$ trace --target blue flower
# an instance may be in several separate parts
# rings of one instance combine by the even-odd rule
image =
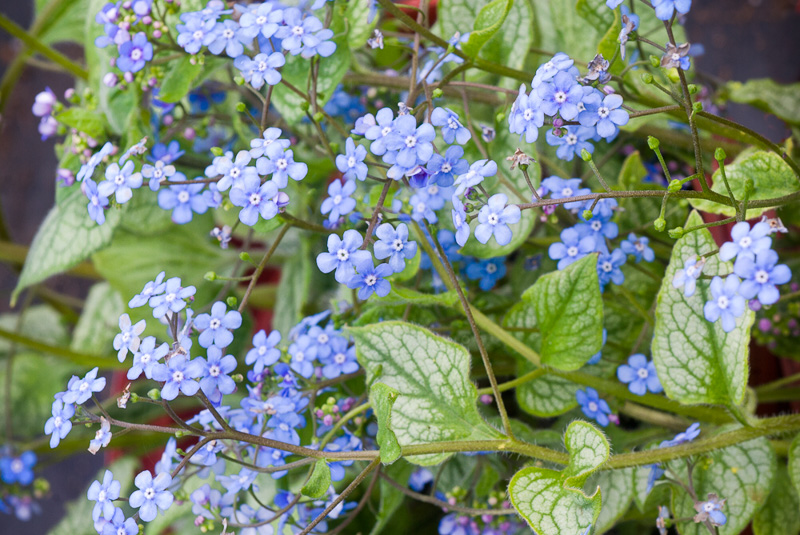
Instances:
[[[638,395],[644,395],[648,390],[653,393],[661,393],[663,389],[658,378],[654,364],[641,354],[636,354],[628,357],[628,363],[619,366],[617,370],[617,376],[620,381],[628,384],[628,388],[631,393]]]
[[[265,150],[265,157],[259,158],[255,164],[260,175],[267,175],[272,174],[272,179],[279,188],[285,188],[288,184],[288,176],[297,181],[301,180],[308,174],[308,168],[307,164],[300,162],[295,162],[293,158],[293,151],[290,149],[284,149],[282,145],[277,143],[272,143]]]
[[[699,436],[700,432],[701,432],[699,423],[695,422],[689,426],[686,430],[678,434],[672,439],[661,443],[660,447],[668,447],[677,446],[692,441]]]
[[[143,177],[149,179],[149,187],[152,191],[156,191],[160,188],[162,181],[164,181],[175,174],[176,170],[174,166],[165,164],[163,161],[156,161],[155,165],[147,164],[143,164],[141,173]]]
[[[285,57],[279,52],[274,52],[268,55],[265,53],[259,53],[252,59],[244,55],[237,57],[234,61],[234,66],[241,72],[244,79],[255,89],[259,89],[266,83],[272,86],[277,85],[281,80],[281,75],[277,68],[282,67],[285,63]]]
[[[165,272],[161,271],[154,281],[150,281],[146,283],[141,293],[136,295],[129,301],[128,306],[131,308],[137,308],[142,306],[147,303],[150,298],[155,295],[158,295],[164,292],[165,284],[162,282],[165,276]]]
[[[652,2],[657,18],[664,21],[667,21],[671,19],[675,11],[681,14],[687,14],[691,7],[692,0],[654,0]]]
[[[560,72],[567,72],[574,75],[578,74],[577,70],[574,66],[574,61],[566,53],[560,52],[553,56],[549,61],[539,66],[532,81],[532,88],[538,88],[542,83],[550,81]]]
[[[163,512],[169,509],[173,502],[173,495],[168,489],[172,483],[172,477],[167,473],[162,473],[153,478],[150,471],[146,470],[138,474],[134,481],[137,488],[140,489],[131,494],[128,502],[130,506],[139,510],[139,516],[141,520],[148,522],[155,519],[159,509]]]
[[[430,176],[428,182],[444,188],[451,186],[454,182],[456,176],[466,173],[469,169],[469,165],[466,159],[463,159],[464,153],[463,148],[457,145],[453,145],[448,148],[443,156],[435,153],[431,157],[426,166],[426,168]]]
[[[539,129],[543,125],[544,119],[544,114],[541,108],[541,99],[536,91],[532,91],[529,96],[525,91],[525,85],[521,84],[519,90],[519,94],[513,105],[508,117],[509,127],[509,131],[512,133],[520,134],[520,139],[524,133],[526,143],[533,143],[538,139]]]
[[[734,273],[744,280],[738,290],[739,294],[746,299],[757,297],[761,305],[770,305],[776,303],[780,296],[776,285],[784,284],[790,281],[792,276],[789,267],[784,264],[776,265],[778,261],[778,254],[770,248],[757,253],[755,257],[739,255],[734,265]]]
[[[331,223],[335,223],[342,216],[352,212],[356,205],[356,201],[350,197],[354,192],[356,188],[356,183],[352,180],[346,181],[343,186],[341,180],[335,180],[329,185],[328,190],[329,197],[326,198],[321,205],[320,211],[323,214],[329,213],[328,220]]]
[[[178,141],[174,140],[167,145],[163,143],[156,143],[153,147],[151,154],[147,156],[147,159],[153,162],[163,161],[166,165],[172,163],[186,152],[180,148]],[[181,180],[185,180],[185,176],[184,178]]]
[[[207,46],[214,42],[216,36],[213,30],[216,24],[214,20],[207,20],[197,17],[191,17],[186,20],[184,24],[179,24],[175,27],[179,33],[177,37],[177,44],[184,48],[185,51],[190,54],[197,54],[200,50],[202,46]]]
[[[76,181],[81,181],[85,178],[92,178],[97,166],[109,155],[113,152],[114,147],[110,142],[106,142],[100,150],[92,155],[86,163],[82,165],[76,176]]]
[[[329,356],[320,359],[323,364],[322,373],[325,378],[332,379],[340,376],[340,375],[353,373],[359,369],[359,365],[356,359],[354,345],[350,345],[347,339],[338,336],[331,339]]]
[[[240,185],[232,188],[230,194],[230,200],[233,205],[242,207],[239,213],[239,220],[246,225],[251,226],[255,225],[259,219],[259,215],[265,220],[270,220],[278,214],[278,207],[274,199],[278,194],[278,185],[271,180],[261,184],[259,176],[246,176]]]
[[[202,194],[204,184],[201,183],[197,184],[184,184],[172,185],[165,189],[160,190],[158,196],[158,206],[164,210],[172,210],[172,221],[178,224],[185,224],[189,222],[193,219],[193,213],[203,214],[207,211],[208,205]],[[177,172],[171,177],[171,181],[186,181],[186,177],[183,173]]]
[[[482,183],[484,179],[493,176],[497,174],[497,165],[495,161],[483,159],[474,162],[464,174],[458,175],[454,183],[457,187],[455,195],[461,195],[468,188],[474,187]]]
[[[343,178],[347,180],[357,179],[363,181],[366,179],[368,170],[367,166],[364,162],[368,151],[361,145],[356,146],[354,142],[351,138],[347,138],[346,143],[346,151],[344,155],[337,155],[335,162],[339,171],[343,173]]]
[[[602,350],[605,346],[607,341],[607,330],[603,327],[602,336],[602,343],[601,350],[592,356],[587,362],[588,365],[595,365],[601,361],[602,355]]]
[[[104,208],[108,207],[109,201],[107,197],[100,195],[100,194],[94,181],[88,178],[83,183],[83,189],[86,196],[89,200],[87,208],[90,218],[101,226],[105,221]]]
[[[281,341],[281,334],[277,331],[273,331],[267,336],[266,332],[262,329],[257,332],[253,338],[253,348],[248,351],[245,358],[245,364],[253,366],[254,371],[259,375],[265,367],[273,366],[280,358],[281,354],[280,350],[276,349],[276,345]]]
[[[359,438],[347,432],[342,436],[337,438],[323,448],[323,451],[336,452],[349,452],[362,450],[362,444]],[[341,481],[345,475],[345,467],[353,464],[353,460],[344,460],[346,461],[330,462],[329,466],[331,473],[331,479],[334,481]]]
[[[106,385],[106,379],[102,377],[97,379],[98,367],[95,367],[86,374],[83,379],[73,375],[68,384],[68,389],[60,399],[66,404],[82,404],[92,397],[92,393],[102,391]]]
[[[471,135],[468,129],[460,123],[458,115],[448,108],[436,107],[431,114],[431,123],[435,126],[442,127],[442,137],[446,143],[451,144],[455,141],[460,145],[467,143],[470,139]]]
[[[25,451],[19,457],[9,456],[0,457],[0,475],[4,483],[11,485],[17,483],[23,486],[28,486],[33,482],[34,478],[33,468],[37,462],[37,455],[32,451]]]
[[[216,346],[212,346],[207,348],[207,360],[201,357],[197,357],[203,367],[200,383],[200,387],[203,392],[212,402],[217,403],[221,400],[223,395],[227,395],[233,393],[236,389],[236,385],[233,379],[228,375],[236,369],[237,363],[236,358],[232,355],[222,355],[222,350]]]
[[[417,492],[422,492],[426,486],[434,481],[434,475],[429,469],[419,467],[409,476],[408,487]]]
[[[122,314],[119,318],[119,327],[121,332],[115,336],[113,343],[114,349],[118,351],[118,358],[120,362],[124,361],[127,355],[128,350],[134,351],[139,348],[140,340],[139,335],[141,335],[146,326],[145,320],[141,320],[133,325],[128,314]]]
[[[75,413],[75,406],[69,403],[65,404],[62,400],[58,399],[53,402],[51,409],[51,416],[46,422],[44,428],[45,434],[51,435],[50,444],[51,449],[57,447],[60,441],[65,438],[72,428],[72,423],[70,419]]]
[[[703,311],[706,319],[713,323],[720,319],[722,320],[722,327],[725,332],[730,332],[736,327],[736,318],[740,317],[745,311],[746,306],[745,299],[740,293],[740,279],[734,275],[729,275],[723,280],[720,276],[716,276],[711,280],[710,288],[712,299],[705,303]]]
[[[619,107],[623,104],[623,98],[617,94],[611,94],[604,97],[599,93],[595,92],[584,98],[583,102],[586,110],[579,113],[579,120],[582,125],[588,127],[592,126],[596,127],[597,134],[602,137],[607,139],[616,135],[618,131],[618,127],[627,124],[629,117],[628,113]]]
[[[617,285],[622,285],[625,279],[625,277],[620,268],[625,263],[627,258],[624,252],[620,249],[616,249],[609,254],[601,252],[598,258],[597,266],[597,270],[601,291],[610,281]]]
[[[398,151],[394,160],[395,167],[402,169],[404,173],[419,164],[427,163],[430,159],[434,152],[432,142],[435,137],[435,131],[432,125],[426,122],[417,127],[416,120],[412,115],[401,115],[394,123],[394,131],[387,142],[387,148],[393,151]],[[399,180],[401,175],[395,175],[390,177]]]
[[[693,519],[696,523],[709,522],[714,526],[721,526],[726,524],[727,518],[725,514],[720,511],[725,504],[725,499],[720,500],[715,493],[708,493],[706,501],[701,501],[694,504],[694,507],[697,512]]]
[[[499,280],[503,278],[506,274],[505,257],[498,257],[484,260],[478,259],[471,259],[467,265],[465,270],[467,278],[471,280],[479,280],[479,286],[482,290],[487,291],[493,288]]]
[[[375,123],[367,128],[364,133],[365,138],[372,141],[370,146],[370,150],[374,155],[381,156],[385,154],[388,149],[387,145],[395,131],[393,112],[390,108],[383,108],[375,114]]]
[[[268,3],[259,3],[249,5],[240,18],[239,23],[243,34],[247,37],[254,38],[260,34],[264,38],[269,39],[275,34],[283,20],[283,11],[279,9],[273,10],[272,4]]]
[[[575,77],[566,72],[558,72],[551,82],[544,83],[537,88],[538,95],[541,97],[542,101],[540,105],[541,110],[548,116],[555,116],[557,112],[565,120],[573,120],[578,116],[579,110],[578,104],[583,100],[583,89],[578,84]]]
[[[284,25],[280,26],[276,32],[275,37],[281,39],[281,47],[295,55],[302,53],[303,58],[309,58],[317,54],[323,57],[329,57],[336,49],[336,44],[330,40],[333,36],[333,32],[328,29],[324,29],[321,21],[316,17],[309,15],[303,19],[301,11],[295,7],[284,10],[283,17]]]
[[[771,230],[769,224],[765,222],[756,223],[751,229],[749,223],[742,221],[733,226],[731,230],[731,241],[723,244],[720,248],[719,256],[722,261],[729,261],[736,257],[748,256],[755,259],[756,254],[771,248],[772,240],[769,236]]]
[[[694,294],[696,287],[696,283],[702,273],[706,261],[705,257],[693,256],[684,261],[684,268],[676,272],[673,278],[672,284],[674,288],[684,288],[684,294],[687,298]]]
[[[106,470],[102,482],[94,481],[88,489],[87,496],[89,500],[96,502],[93,508],[92,517],[93,521],[97,522],[101,517],[109,521],[113,518],[115,509],[113,502],[120,497],[121,487],[121,483],[114,479],[113,473],[109,470]]]
[[[186,305],[185,300],[194,295],[197,289],[193,286],[182,287],[180,278],[174,277],[167,280],[164,287],[164,294],[154,295],[149,299],[149,304],[153,309],[154,318],[161,318],[169,312],[177,313],[184,309]]]
[[[438,531],[439,535],[481,535],[481,531],[475,519],[467,515],[460,515],[455,513],[451,513],[443,517],[440,521],[438,527]]]
[[[345,231],[342,238],[335,234],[330,235],[327,242],[328,252],[319,253],[316,260],[319,268],[323,273],[329,273],[335,269],[335,279],[340,283],[345,284],[351,279],[355,272],[353,264],[367,260],[371,261],[370,253],[359,249],[363,242],[363,238],[357,230],[350,229]]]
[[[176,354],[170,358],[166,364],[158,364],[153,370],[152,375],[154,380],[165,383],[161,391],[161,395],[164,400],[170,401],[176,398],[180,392],[188,396],[192,396],[196,394],[199,389],[199,383],[193,379],[203,376],[205,360],[201,358],[197,358],[190,361],[183,354]]]
[[[385,297],[391,291],[391,285],[386,278],[393,274],[393,269],[387,264],[380,264],[376,267],[372,266],[374,265],[371,257],[362,261],[357,264],[358,274],[352,276],[347,283],[347,286],[352,289],[358,289],[358,298],[362,300],[367,300],[374,292],[380,297]]]
[[[112,433],[110,431],[110,423],[106,418],[101,416],[101,428],[95,433],[95,438],[90,441],[90,446],[87,450],[94,455],[102,448],[108,446],[112,437]]]
[[[252,158],[252,154],[248,151],[238,151],[234,161],[232,151],[214,158],[211,165],[205,169],[205,175],[210,178],[221,176],[216,184],[219,191],[225,191],[234,186],[241,185],[244,179],[249,176],[259,178],[255,168],[248,165]]]
[[[620,5],[624,0],[606,0],[606,4],[608,8],[613,9],[614,9]]]
[[[123,72],[137,72],[143,68],[147,62],[153,58],[153,45],[147,41],[147,35],[143,32],[139,32],[134,36],[132,40],[122,43],[119,47],[119,57],[116,62],[116,66]]]
[[[557,269],[561,270],[595,250],[595,239],[591,236],[581,236],[575,228],[567,228],[560,233],[561,242],[551,244],[548,250],[548,254],[551,259],[558,261]]]
[[[405,260],[411,260],[416,255],[417,249],[417,242],[408,242],[408,226],[404,223],[399,223],[396,230],[390,223],[384,223],[377,228],[376,233],[379,240],[374,245],[374,250],[375,258],[381,260],[389,258],[388,266],[396,273],[402,272],[405,267]]]
[[[137,535],[139,532],[139,528],[134,518],[125,518],[124,513],[121,508],[115,508],[111,519],[103,525],[100,535]]]
[[[157,348],[155,347],[156,341],[156,337],[150,336],[144,339],[138,349],[138,351],[134,351],[133,364],[127,374],[127,379],[132,380],[137,379],[143,372],[146,378],[152,379],[152,373],[155,366],[159,364],[159,360],[165,357],[169,352],[170,347],[168,343],[163,343]]]
[[[227,306],[224,302],[216,301],[211,309],[211,314],[206,313],[197,315],[194,321],[194,326],[201,331],[198,341],[202,347],[208,348],[213,344],[220,348],[228,346],[233,340],[233,335],[231,331],[239,328],[242,323],[242,315],[236,310],[227,311]]]
[[[116,163],[109,164],[105,172],[106,180],[100,183],[97,188],[98,193],[104,197],[110,197],[113,193],[118,204],[123,204],[132,198],[132,190],[141,187],[142,183],[142,175],[139,173],[133,173],[134,165],[133,161],[127,161],[122,168]]]
[[[314,362],[317,356],[316,352],[317,347],[312,338],[307,335],[302,335],[293,343],[289,346],[288,351],[291,357],[290,368],[304,378],[310,378],[314,372]]]
[[[560,199],[589,194],[590,190],[587,188],[580,188],[581,183],[581,179],[577,178],[567,179],[566,180],[556,176],[552,176],[542,180],[542,184],[550,193],[550,198],[555,199]],[[569,210],[576,209],[580,209],[583,205],[585,201],[572,201],[574,202],[565,203],[564,207]]]
[[[589,418],[596,420],[598,424],[604,427],[608,426],[609,420],[608,416],[612,413],[606,401],[600,398],[597,391],[591,387],[587,387],[583,390],[580,389],[576,391],[576,399],[581,408],[582,412]]]
[[[455,230],[455,237],[456,243],[460,246],[464,246],[468,239],[471,231],[467,218],[464,205],[454,194],[453,199],[453,208],[451,211],[452,219]]]
[[[511,240],[512,236],[512,232],[508,225],[517,223],[521,218],[519,206],[513,205],[506,206],[508,198],[505,194],[499,193],[489,198],[487,204],[482,207],[478,216],[479,225],[475,228],[475,236],[478,241],[484,245],[493,235],[498,245],[507,245]]]
[[[264,156],[267,147],[273,143],[275,143],[281,146],[281,148],[286,149],[290,147],[290,141],[285,139],[281,139],[282,131],[278,128],[274,127],[270,127],[263,131],[262,137],[251,140],[250,145],[251,146],[250,155],[254,158],[258,158]]]
[[[601,251],[607,251],[605,239],[613,239],[617,237],[618,233],[618,225],[607,218],[603,218],[599,213],[588,222],[575,225],[575,229],[579,232],[581,236],[592,236],[596,241],[596,250]]]
[[[244,50],[243,42],[245,44],[252,40],[252,36],[248,36],[243,33],[237,23],[232,20],[226,20],[217,24],[213,30],[214,40],[208,44],[208,49],[212,54],[219,55],[224,50],[229,57],[235,58],[243,54]]]
[[[637,237],[634,233],[630,233],[627,239],[620,242],[620,247],[625,254],[629,255],[633,255],[638,263],[643,259],[647,262],[651,262],[655,260],[655,255],[653,249],[649,247],[649,238],[645,237]]]
[[[556,156],[560,159],[568,161],[572,161],[575,155],[580,155],[584,149],[592,155],[595,147],[589,142],[595,135],[595,130],[589,127],[570,125],[571,126],[562,127],[563,135],[559,136],[555,135],[551,129],[546,132],[546,141],[549,145],[558,147],[556,151]]]

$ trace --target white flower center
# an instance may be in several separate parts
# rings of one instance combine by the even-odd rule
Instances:
[[[573,257],[577,255],[578,253],[579,252],[577,247],[573,246],[572,246],[567,249],[567,254],[569,257]]]
[[[190,194],[186,191],[181,191],[178,195],[178,201],[181,203],[185,203],[189,202],[190,198]]]
[[[349,157],[347,161],[348,167],[352,168],[356,165],[356,161],[355,157],[351,156],[352,157]]]
[[[444,173],[449,173],[452,169],[452,167],[450,163],[448,162],[446,162],[442,164],[441,168],[441,172]]]
[[[602,223],[599,221],[593,221],[590,225],[593,231],[598,232],[600,231],[602,227]]]
[[[143,493],[147,500],[151,500],[153,499],[155,495],[155,490],[151,487],[146,488]]]
[[[372,274],[368,274],[364,279],[365,284],[370,287],[374,286],[377,282],[377,277]]]
[[[217,377],[219,376],[221,372],[220,367],[216,365],[212,365],[209,369],[209,375],[212,377]]]
[[[256,192],[253,192],[249,197],[249,201],[251,205],[256,206],[260,204],[262,199],[260,194]]]
[[[566,187],[562,189],[562,196],[565,197],[569,197],[573,195],[573,191],[570,187]]]
[[[229,28],[226,28],[222,33],[223,38],[227,40],[231,40],[235,36],[235,32]]]
[[[673,53],[671,56],[672,60],[676,62],[680,60],[680,56],[681,57],[679,53]]]
[[[645,246],[642,242],[638,241],[637,240],[634,244],[634,248],[638,251],[640,252],[644,251],[645,247]]]
[[[335,195],[333,198],[334,205],[335,204],[339,204],[342,202],[343,198],[341,195]]]
[[[686,269],[686,275],[689,277],[695,277],[696,267],[694,265],[687,268]]]
[[[175,293],[170,293],[165,295],[165,300],[167,303],[171,303],[176,300],[177,297]]]
[[[192,35],[194,40],[202,40],[204,36],[204,32],[201,30],[196,30]]]
[[[23,471],[24,470],[24,466],[21,460],[19,459],[14,459],[11,464],[11,470],[15,473],[19,473]]]
[[[123,343],[127,343],[130,339],[131,337],[129,332],[126,332],[122,334],[122,339]]]
[[[149,363],[152,357],[150,353],[148,353],[141,356],[140,361],[142,364],[146,364]]]
[[[179,383],[183,381],[184,379],[184,375],[182,371],[177,371],[173,372],[172,377],[173,382]]]
[[[344,262],[348,260],[350,255],[349,251],[345,249],[339,249],[337,252],[337,257],[340,262]]]
[[[268,66],[267,62],[263,61],[259,61],[257,67],[258,71],[263,72],[267,70]]]
[[[489,274],[494,274],[497,270],[497,266],[494,264],[488,264],[486,267],[486,272]]]
[[[562,91],[559,91],[554,94],[554,98],[555,102],[560,103],[558,104],[566,102],[567,98],[567,97],[566,93]]]
[[[230,170],[229,174],[231,178],[235,179],[239,177],[241,172],[240,168],[234,167]]]
[[[280,158],[276,163],[277,168],[281,170],[285,170],[288,166],[288,161],[284,158]]]
[[[596,412],[598,409],[599,408],[597,403],[593,401],[591,401],[590,403],[589,401],[588,407],[590,412]]]
[[[460,123],[456,120],[454,118],[450,117],[447,122],[447,126],[451,129],[455,130],[459,128],[460,127]]]
[[[609,115],[610,111],[608,107],[604,106],[603,106],[599,108],[597,113],[600,117],[601,118],[605,118]]]
[[[139,48],[134,48],[131,52],[130,58],[134,61],[139,61],[142,57],[142,52]]]
[[[392,247],[393,247],[395,251],[399,252],[403,250],[404,249],[404,245],[403,241],[398,238],[393,241]]]
[[[416,137],[412,135],[405,137],[405,143],[406,147],[411,148],[413,148],[416,144]]]
[[[488,223],[491,225],[497,225],[499,221],[498,215],[493,213],[488,216]]]
[[[292,29],[292,33],[296,36],[302,36],[304,35],[304,31],[303,27],[298,25],[299,26],[294,26]]]
[[[744,236],[739,242],[740,247],[743,249],[749,248],[752,243],[752,238],[748,237],[750,236]]]
[[[82,382],[79,388],[80,391],[83,392],[87,391],[89,389],[89,385],[88,382],[84,381],[85,382]]]
[[[578,137],[574,134],[568,134],[565,138],[565,143],[568,145],[575,145],[578,141]]]
[[[523,116],[526,121],[529,121],[533,119],[533,115],[534,115],[533,111],[531,109],[527,109],[523,112]]]
[[[769,280],[769,275],[766,271],[762,270],[760,270],[756,272],[755,279],[757,283],[763,284],[767,283]]]
[[[646,379],[649,375],[649,373],[647,369],[643,367],[644,368],[640,368],[637,370],[637,374],[640,379]]]
[[[300,351],[298,351],[294,356],[295,360],[299,362],[303,362],[305,358],[304,352]]]
[[[54,418],[54,424],[56,428],[60,427],[62,425],[63,421],[61,417],[59,416],[58,416]]]
[[[334,362],[338,364],[342,364],[344,363],[346,359],[346,355],[343,353],[337,353],[334,357]]]
[[[728,297],[723,295],[718,298],[717,303],[718,307],[723,310],[727,309],[729,305],[729,301]]]
[[[602,269],[605,273],[609,273],[614,270],[613,269],[613,265],[610,261],[607,261],[603,262],[601,267]]]
[[[218,329],[221,325],[221,321],[217,318],[212,318],[209,324],[209,328],[213,330],[214,330]]]
[[[257,351],[258,354],[263,356],[266,352],[267,351],[267,347],[265,346],[260,346]]]
[[[119,175],[118,173],[114,179],[114,183],[118,186],[122,185],[125,181],[125,177],[124,175],[120,173]]]
[[[97,501],[100,502],[106,501],[107,497],[106,492],[105,490],[101,490],[98,495]]]
[[[385,126],[381,131],[381,135],[385,137],[387,135],[392,131],[392,127],[390,126]]]
[[[264,25],[267,21],[267,17],[263,15],[261,15],[256,18],[256,24],[259,25]]]

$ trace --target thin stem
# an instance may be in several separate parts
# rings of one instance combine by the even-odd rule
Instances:
[[[241,313],[244,309],[251,294],[256,284],[258,279],[265,268],[267,263],[275,251],[288,230],[292,226],[289,224],[284,224],[269,250],[267,251],[251,277],[250,282],[239,306],[237,310]]]
[[[0,27],[23,42],[26,46],[35,51],[40,53],[75,76],[84,80],[88,79],[89,75],[88,71],[61,53],[43,43],[36,37],[15,23],[0,12]]]
[[[512,508],[510,509],[500,509],[470,508],[452,504],[434,497],[416,492],[397,482],[387,475],[381,473],[379,476],[391,486],[405,495],[419,501],[437,506],[445,510],[476,516],[482,515],[499,516],[512,515],[516,514],[516,510]]]
[[[378,201],[375,207],[366,232],[365,237],[360,249],[365,250],[368,246],[371,240],[380,213],[382,209],[389,190],[393,182],[391,181],[385,182],[380,194]]]

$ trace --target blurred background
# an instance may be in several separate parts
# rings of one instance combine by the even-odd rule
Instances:
[[[710,79],[735,80],[770,77],[781,83],[800,82],[800,0],[700,0],[695,2],[686,23],[691,43],[702,43],[706,52],[696,60],[697,71]],[[54,141],[41,142],[37,130],[38,120],[31,115],[31,107],[36,94],[48,86],[60,97],[71,85],[72,77],[28,64],[14,88],[0,121],[0,241],[29,245],[39,225],[54,202],[56,159],[53,149]],[[0,535],[14,533],[45,534],[64,515],[64,505],[85,487],[103,463],[102,456],[93,457],[84,453],[64,462],[47,467],[41,474],[51,482],[51,495],[41,501],[42,513],[28,522],[20,522],[14,516],[3,515],[0,522]],[[782,123],[753,108],[731,103],[727,111],[730,118],[758,131],[776,142],[789,135]],[[25,250],[20,248],[18,253],[0,263],[0,314],[9,312],[9,297],[16,283],[18,262]],[[0,0],[0,11],[26,29],[33,19],[34,0]],[[0,78],[20,48],[20,42],[0,30]],[[56,278],[50,284],[59,291],[81,297],[90,285],[79,279]],[[761,361],[761,366],[754,366],[753,383],[760,383],[758,374],[776,373],[778,364]],[[81,48],[75,45],[62,45],[59,50],[74,58],[82,57]],[[27,422],[40,429],[45,422]]]

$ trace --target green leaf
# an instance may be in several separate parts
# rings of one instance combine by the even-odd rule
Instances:
[[[301,492],[303,495],[311,498],[321,498],[327,491],[331,484],[331,474],[330,469],[327,463],[324,459],[318,459],[315,464],[311,475],[306,484],[302,487]]]
[[[82,313],[74,331],[70,347],[73,351],[97,355],[106,355],[111,352],[113,339],[118,329],[118,318],[125,310],[125,304],[120,294],[116,291],[106,281],[94,285],[90,290]]]
[[[65,42],[73,42],[81,44],[84,39],[83,26],[88,12],[88,0],[72,0],[70,1],[62,1],[63,7],[55,13],[50,13],[50,18],[44,24],[38,38],[45,44],[51,44]],[[40,0],[36,0],[36,11],[37,15],[51,2]]]
[[[711,323],[704,318],[703,305],[711,299],[710,280],[698,279],[696,292],[690,297],[686,297],[682,288],[674,288],[671,283],[677,271],[682,269],[687,259],[714,251],[717,247],[709,231],[702,229],[683,236],[675,245],[657,299],[652,355],[662,385],[668,397],[685,404],[710,403],[738,405],[743,401],[747,383],[750,331],[755,315],[749,308],[737,321],[737,326],[728,334],[722,330],[721,322]],[[731,272],[731,264],[721,262],[717,256],[707,258],[703,274],[723,276]],[[685,226],[693,226],[703,222],[696,210],[689,217]]]
[[[192,88],[194,80],[208,67],[197,62],[191,62],[195,58],[188,54],[177,61],[171,62],[167,65],[166,74],[161,84],[158,96],[159,100],[168,103],[174,103],[178,102],[184,98]]]
[[[800,494],[800,433],[793,440],[790,446],[788,454],[788,472],[798,494]]]
[[[536,316],[541,339],[540,352],[542,363],[564,370],[574,370],[579,368],[602,348],[603,307],[596,266],[598,257],[593,254],[580,259],[563,270],[550,273],[541,277],[522,296],[523,300],[533,305],[533,312]]]
[[[372,22],[368,22],[370,0],[349,0],[345,10],[344,16],[348,24],[348,44],[351,49],[356,49],[364,46],[371,35],[378,21],[379,17],[376,15]]]
[[[757,510],[765,504],[772,488],[776,469],[776,461],[775,454],[767,439],[760,438],[747,442],[715,451],[699,461],[693,472],[694,487],[699,498],[704,501],[709,493],[716,493],[719,497],[727,500],[723,511],[727,517],[727,523],[719,529],[720,535],[737,535],[743,531]],[[692,516],[696,513],[691,499],[687,493],[681,489],[675,489],[677,496],[673,495],[673,511],[676,518]],[[709,533],[704,524],[678,523],[678,530],[683,535],[703,535]]]
[[[765,200],[790,194],[800,191],[800,182],[786,162],[775,153],[762,151],[748,153],[743,153],[732,163],[725,166],[726,175],[735,198],[740,202],[744,197],[745,183],[748,178],[753,180],[754,190],[748,200]],[[735,208],[702,199],[689,199],[692,206],[702,211],[730,216],[735,215]],[[719,169],[713,175],[712,190],[723,195],[729,196]],[[748,208],[746,220],[753,218],[765,213],[770,208]]]
[[[12,305],[22,290],[40,282],[55,274],[61,273],[73,267],[111,242],[112,235],[120,220],[121,211],[113,208],[106,211],[106,222],[100,226],[88,217],[87,206],[88,201],[77,186],[73,191],[57,206],[52,208],[38,230],[30,249],[12,297]]]
[[[755,514],[752,525],[754,535],[798,535],[800,531],[800,499],[789,477],[788,473],[784,470],[777,470],[774,486],[765,505]]]
[[[99,112],[77,107],[71,107],[53,116],[56,120],[65,125],[85,133],[94,139],[98,140],[103,139],[105,131],[103,117]]]
[[[311,267],[310,256],[307,243],[303,241],[299,251],[285,262],[281,271],[281,277],[277,291],[275,311],[272,327],[285,335],[303,318],[303,306],[308,299],[311,286]]]
[[[611,529],[618,520],[623,516],[630,506],[634,494],[633,477],[633,468],[610,470],[595,473],[588,480],[584,488],[586,492],[590,492],[594,489],[600,488],[603,496],[601,512],[594,525],[593,534],[599,535]]]
[[[728,83],[726,87],[728,99],[734,102],[749,104],[759,109],[772,114],[789,123],[800,126],[800,83],[786,84],[780,84],[768,78],[748,80],[744,83],[732,81]]]
[[[390,484],[382,477],[379,484],[380,494],[379,506],[375,524],[369,535],[377,535],[383,531],[388,526],[390,521],[395,513],[400,507],[405,499],[405,495]],[[404,485],[406,484],[415,468],[412,464],[402,459],[389,466],[384,466],[382,469],[390,478]]]
[[[494,36],[503,24],[515,0],[492,0],[479,11],[475,19],[472,31],[467,42],[463,44],[462,48],[465,54],[472,57],[476,57],[485,44]]]
[[[560,535],[566,533],[581,533],[597,520],[601,510],[601,491],[598,487],[592,495],[585,494],[582,489],[588,477],[607,461],[610,451],[608,441],[602,433],[589,423],[582,421],[575,421],[570,424],[565,434],[565,444],[570,454],[570,464],[562,471],[536,467],[528,467],[516,473],[509,483],[509,496],[514,507],[526,520],[533,530],[540,535]]]
[[[364,327],[352,327],[348,329],[355,339],[357,358],[366,371],[368,384],[378,381],[396,390],[399,394],[392,410],[392,427],[400,446],[447,441],[493,439],[502,436],[483,421],[476,408],[477,390],[469,378],[470,355],[462,346],[440,337],[421,327],[398,321],[389,321]],[[437,464],[452,454],[446,453],[408,457],[409,461],[423,465]]]
[[[618,40],[618,35],[622,28],[620,13],[617,9],[608,9],[604,0],[578,0],[576,4],[576,10],[579,16],[588,22],[590,27],[600,31],[606,30],[599,42],[597,48],[597,53],[602,54],[606,60],[611,60],[619,45]]]
[[[370,389],[370,401],[374,410],[378,424],[378,430],[376,436],[376,440],[379,446],[382,464],[391,464],[401,456],[401,449],[391,424],[392,408],[399,395],[398,391],[382,383],[376,383]]]
[[[439,305],[453,307],[459,303],[458,294],[454,291],[449,291],[437,294],[430,294],[424,293],[398,286],[393,285],[389,294],[383,297],[374,297],[371,303],[385,306],[400,305],[434,306]]]
[[[533,10],[529,0],[519,0],[514,2],[500,30],[486,44],[481,52],[481,56],[488,60],[503,64],[509,67],[519,69],[523,68],[534,38],[533,21]],[[519,87],[519,82],[504,78],[500,84],[504,87]]]

